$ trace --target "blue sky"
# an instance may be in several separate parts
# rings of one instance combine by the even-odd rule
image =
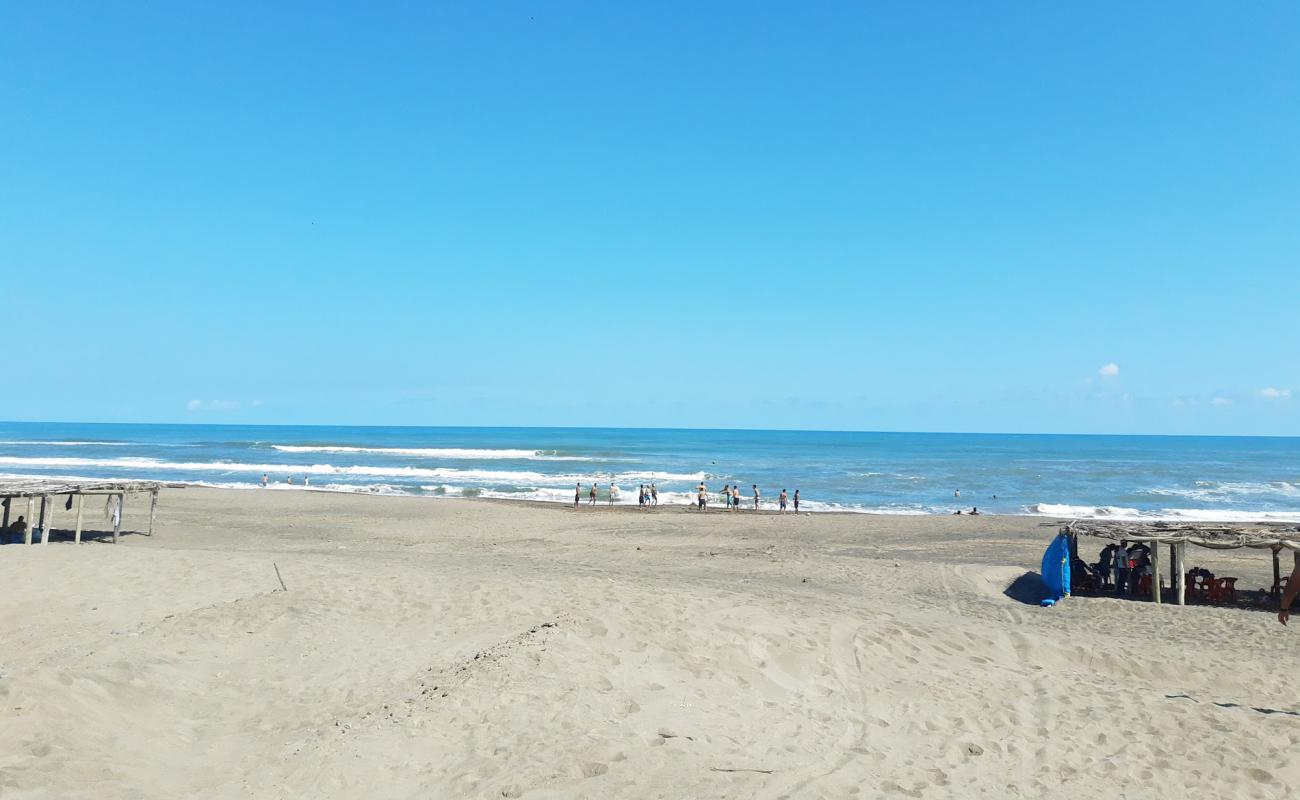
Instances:
[[[1293,3],[683,3],[644,8],[612,3],[318,4],[0,4],[0,253],[10,385],[0,398],[0,419],[33,420],[383,424],[586,425],[1078,432],[1300,434],[1300,322],[1300,6]]]

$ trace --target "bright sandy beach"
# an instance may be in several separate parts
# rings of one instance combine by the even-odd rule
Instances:
[[[1262,612],[1077,597],[1043,610],[1005,595],[1008,584],[1036,566],[1052,531],[1041,518],[693,513],[679,507],[637,510],[283,491],[185,489],[163,493],[155,536],[126,535],[117,546],[102,542],[0,547],[0,578],[7,600],[0,614],[0,798],[400,798],[1289,797],[1300,788],[1300,705],[1295,676],[1300,633]],[[1253,589],[1270,581],[1268,556],[1245,552],[1206,555]],[[143,529],[142,503],[127,502],[126,529]]]

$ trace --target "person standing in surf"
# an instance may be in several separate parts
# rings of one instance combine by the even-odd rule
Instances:
[[[656,484],[652,482],[650,486],[651,505],[658,506],[658,496]]]
[[[597,487],[595,482],[593,481],[590,488],[589,495],[589,504],[594,505],[597,501]]]
[[[800,500],[800,490],[796,488],[793,498],[793,509],[796,516],[799,512]]]
[[[783,488],[780,493],[778,498],[779,504],[779,510],[781,514],[786,513],[788,499],[787,490]]]
[[[756,511],[760,509],[760,491],[756,484],[752,485],[753,493],[754,510]]]
[[[575,484],[574,505],[575,509],[579,507],[581,494],[581,486],[580,482]]]

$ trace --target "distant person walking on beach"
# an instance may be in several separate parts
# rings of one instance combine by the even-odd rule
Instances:
[[[574,507],[576,508],[580,505],[581,490],[581,486],[580,482],[575,484]]]
[[[760,506],[760,493],[759,489],[756,484],[752,486],[753,492],[754,510],[759,510]]]
[[[787,502],[788,498],[786,489],[783,488],[778,496],[780,513],[784,514],[787,509]]]
[[[591,485],[589,495],[589,504],[596,504],[597,500],[597,487],[595,481]]]
[[[740,494],[738,485],[733,485],[731,490],[732,510],[737,512],[740,508]]]
[[[731,501],[730,486],[725,484],[721,492],[725,507],[729,512],[731,505]]]
[[[638,506],[644,506],[645,502],[645,485],[639,485],[638,494]]]
[[[618,490],[615,484],[612,480],[610,483],[609,490],[608,504],[612,505],[614,501],[618,494]]]
[[[262,476],[260,482],[262,487],[265,488],[268,484],[268,475],[264,472]]]
[[[796,515],[799,513],[800,499],[800,490],[796,488],[793,498],[793,508]]]
[[[658,498],[657,489],[656,485],[652,482],[650,488],[651,504],[657,506],[658,504]]]
[[[707,504],[707,497],[705,484],[701,482],[698,487],[697,494],[698,511],[705,511]]]

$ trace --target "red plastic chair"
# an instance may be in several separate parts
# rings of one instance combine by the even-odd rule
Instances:
[[[1188,589],[1194,599],[1198,602],[1204,603],[1209,602],[1216,602],[1214,588],[1214,583],[1213,578],[1202,573],[1198,573],[1189,584]]]
[[[1215,579],[1213,592],[1217,599],[1216,602],[1223,602],[1236,603],[1237,599],[1235,584],[1237,578],[1233,577],[1224,577]]]

